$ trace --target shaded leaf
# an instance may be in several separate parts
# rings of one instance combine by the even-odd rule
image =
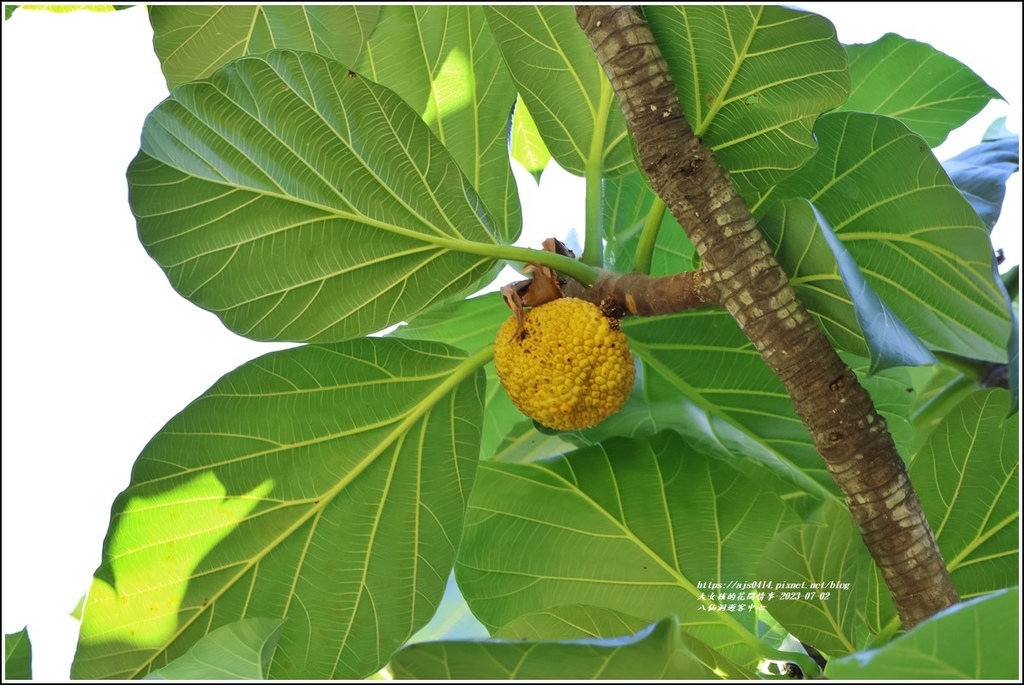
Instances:
[[[640,632],[648,625],[647,621],[605,608],[582,605],[564,605],[526,615],[497,630],[494,636],[498,638],[529,640],[571,640],[585,638],[598,638],[604,635],[631,634]],[[679,635],[681,641],[697,660],[708,669],[708,677],[716,676],[727,679],[757,679],[754,673],[733,663],[681,629]]]
[[[929,348],[989,361],[1005,361],[1009,320],[991,269],[992,251],[987,232],[970,205],[950,182],[924,141],[893,119],[872,114],[842,112],[823,115],[814,127],[820,150],[804,167],[777,186],[771,195],[776,200],[807,197],[826,218],[877,294]]]
[[[264,53],[279,48],[315,52],[346,64],[354,63],[373,29],[380,7],[367,5],[344,6],[298,5],[153,5],[148,8],[154,33],[154,49],[159,59],[169,89],[183,83],[207,77],[230,60],[244,56]]]
[[[403,325],[390,332],[389,336],[407,339],[433,340],[453,345],[471,353],[493,344],[498,330],[511,314],[500,293],[492,292],[477,297],[441,304],[418,314]]]
[[[582,176],[588,163],[599,163],[605,177],[628,171],[634,164],[625,122],[608,80],[598,62],[588,40],[576,22],[573,7],[566,5],[493,5],[485,8],[487,18],[521,98],[527,105],[545,145],[559,165],[571,173]]]
[[[559,432],[543,432],[533,420],[525,419],[514,424],[506,434],[496,450],[481,456],[497,461],[513,463],[526,463],[548,458],[573,450],[576,446],[566,439],[566,434]],[[498,394],[505,394],[499,387]]]
[[[1006,377],[1006,386],[1010,394],[1010,400],[1007,416],[1011,416],[1019,412],[1020,390],[1020,336],[1019,319],[1013,296],[1019,296],[1019,285],[1010,292],[1007,286],[1008,280],[1011,284],[1016,278],[1019,265],[1011,272],[1006,274],[1005,280],[999,272],[997,259],[993,256],[992,268],[996,283],[1001,293],[1007,313],[1010,319],[1011,328],[1006,347],[1008,359],[1005,371]]]
[[[986,130],[982,137],[983,142],[1009,137],[1017,135],[1009,130],[1006,125],[1007,117],[1003,116],[996,119]]]
[[[913,131],[925,139],[929,146],[935,147],[944,142],[948,134],[980,112],[990,100],[1000,98],[999,94],[965,65],[927,44],[888,33],[872,43],[845,46],[848,52],[851,88],[849,98],[838,109],[875,113],[897,118]]]
[[[1013,136],[991,140],[987,140],[943,162],[943,166],[953,184],[964,194],[991,233],[1001,213],[1008,178],[1019,170],[1019,136]]]
[[[978,389],[977,381],[965,375],[962,370],[947,364],[939,364],[915,383],[917,389],[910,416],[916,436],[913,448],[909,455],[915,456],[929,434],[956,405],[965,397]]]
[[[851,653],[864,646],[867,633],[863,611],[867,598],[867,578],[872,566],[872,559],[861,539],[847,509],[840,503],[828,502],[817,517],[809,523],[792,527],[782,532],[766,547],[757,577],[771,584],[763,593],[763,602],[774,618],[799,640],[833,657]]]
[[[378,22],[355,68],[360,73],[396,92],[421,116],[458,164],[495,220],[504,242],[512,242],[519,236],[522,220],[518,194],[508,158],[507,131],[516,92],[480,6],[405,6],[389,5],[381,8]]]
[[[662,433],[648,440],[614,438],[550,461],[527,464],[483,463],[472,495],[456,570],[459,585],[475,615],[492,630],[524,615],[567,604],[586,604],[649,620],[676,613],[684,630],[746,668],[757,662],[754,610],[741,603],[728,610],[709,610],[698,583],[726,583],[755,576],[760,550],[782,529],[798,520],[769,484],[743,476],[728,463],[697,453],[673,433]]]
[[[567,640],[585,638],[599,638],[603,636],[636,634],[649,625],[649,621],[603,607],[574,604],[553,607],[521,616],[495,631],[494,637],[506,639],[537,640]]]
[[[779,263],[790,276],[801,301],[837,346],[871,360],[869,374],[891,367],[936,364],[936,358],[874,291],[865,279],[859,267],[824,217],[807,200],[793,199],[777,204],[758,224],[774,251]]]
[[[658,622],[632,636],[615,638],[582,640],[569,642],[452,642],[422,643],[405,648],[395,655],[392,665],[396,678],[438,680],[567,680],[701,679],[710,678],[715,675],[698,660],[680,637],[678,622],[670,618]]]
[[[539,184],[541,175],[551,158],[550,152],[546,146],[534,120],[521,96],[517,96],[511,130],[510,153],[511,157],[522,165],[533,177]]]
[[[1004,390],[995,389],[975,392],[962,399],[931,433],[912,463],[910,474],[954,582],[962,597],[972,597],[1017,583],[1019,566],[1019,424],[1015,418],[1007,419],[1008,393]]]
[[[609,267],[620,273],[627,273],[634,268],[635,255],[641,233],[656,196],[642,172],[636,170],[622,176],[604,181],[603,193],[603,225],[608,227],[605,238],[606,262]],[[662,215],[649,275],[657,276],[668,275],[694,269],[699,259],[692,244],[682,228],[669,211]]]
[[[779,6],[652,6],[644,9],[655,37],[664,54],[688,120],[696,134],[715,151],[716,158],[727,168],[741,193],[748,198],[784,178],[812,156],[816,146],[810,131],[818,115],[843,103],[849,90],[846,55],[831,23],[823,17]]]
[[[361,678],[376,672],[409,636],[428,621],[438,605],[451,568],[477,460],[483,379],[480,369],[488,355],[469,356],[437,343],[368,338],[327,346],[305,346],[267,354],[226,375],[167,424],[144,449],[133,469],[131,485],[116,499],[102,559],[88,596],[73,673],[76,678],[124,678],[143,675],[179,656],[212,629],[251,615],[287,619],[269,672],[271,678],[300,679]]]
[[[390,334],[394,337],[431,340],[453,344],[471,353],[493,344],[498,330],[511,314],[500,293],[493,292],[477,297],[443,304],[429,309],[412,318],[406,326],[401,326]],[[514,425],[524,419],[524,415],[514,406],[497,379],[493,364],[486,365],[487,386],[480,458],[490,458]]]
[[[497,262],[487,255],[496,243],[494,229],[481,202],[449,154],[421,120],[397,95],[316,54],[279,51],[263,56],[238,59],[205,81],[182,85],[147,117],[140,152],[129,168],[129,198],[143,244],[179,292],[194,303],[217,314],[231,330],[252,339],[333,341],[366,335],[407,318],[436,301],[462,293],[492,275]]]
[[[719,310],[701,310],[668,316],[625,319],[622,326],[629,338],[631,349],[644,363],[644,387],[648,399],[668,398],[677,408],[668,407],[667,411],[683,411],[675,397],[682,394],[700,410],[724,420],[764,446],[744,458],[760,461],[772,471],[819,497],[834,497],[835,486],[782,385],[729,314]]]
[[[270,661],[279,639],[284,619],[273,619],[249,618],[217,628],[203,637],[191,647],[187,653],[159,669],[148,674],[144,679],[163,680],[227,680],[244,679],[261,680],[265,678]]]
[[[827,664],[825,676],[834,680],[942,680],[959,679],[979,681],[984,680],[1002,680],[1015,681],[1019,679],[1019,589],[1015,587],[953,606],[923,621],[912,630],[881,648],[832,660]]]
[[[4,669],[4,680],[32,680],[32,648],[27,627],[17,632],[4,635],[5,656]]]

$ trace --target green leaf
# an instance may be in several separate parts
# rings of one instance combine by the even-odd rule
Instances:
[[[509,463],[527,463],[556,456],[573,450],[576,445],[568,441],[566,433],[556,432],[541,432],[533,420],[525,419],[514,424],[506,433],[498,447],[489,453],[482,453],[482,457]],[[512,410],[522,415],[513,405]],[[499,393],[504,393],[499,386]]]
[[[132,6],[118,5],[88,4],[37,4],[5,5],[5,18],[9,18],[15,9],[45,11],[59,14],[80,11],[85,11],[97,13],[102,13],[111,12],[127,8]]]
[[[522,165],[535,179],[538,184],[543,171],[551,159],[551,155],[545,144],[534,120],[521,96],[517,96],[512,123],[510,150],[511,157]]]
[[[956,605],[920,623],[912,630],[881,648],[829,661],[824,675],[833,680],[943,680],[958,679],[978,681],[993,680],[1015,681],[1019,679],[1019,612],[1020,606],[1019,589],[1015,587]]]
[[[931,348],[988,361],[1005,361],[1010,328],[1005,306],[992,272],[992,251],[984,225],[960,192],[953,186],[923,140],[894,119],[871,114],[842,112],[823,115],[814,128],[820,150],[805,166],[774,189],[773,199],[806,198],[825,216],[875,292],[915,334]]]
[[[495,632],[496,638],[542,641],[547,640],[577,640],[583,638],[598,638],[609,635],[622,635],[638,633],[648,625],[647,621],[623,613],[600,607],[581,605],[564,605],[522,616]],[[754,673],[737,665],[681,629],[679,635],[681,641],[697,660],[707,668],[709,674],[726,679],[757,679]]]
[[[688,120],[695,133],[715,151],[716,158],[727,168],[740,191],[749,200],[756,191],[769,187],[797,169],[813,155],[816,147],[811,131],[816,117],[845,101],[849,86],[845,51],[836,38],[832,24],[823,17],[779,6],[653,6],[644,9],[657,43],[664,54]]]
[[[633,636],[611,639],[594,639],[569,642],[450,642],[422,643],[408,647],[396,654],[392,664],[397,679],[457,680],[601,680],[705,679],[714,677],[714,673],[700,662],[680,637],[677,621],[668,617]]]
[[[154,5],[149,7],[150,19],[154,34],[154,47],[170,90],[180,84],[208,77],[221,66],[238,57],[264,53],[278,48],[315,52],[346,64],[355,63],[374,27],[380,7],[367,5],[344,6],[295,5]]]
[[[968,598],[1015,584],[1019,577],[1019,425],[1016,418],[1007,419],[1008,393],[1004,390],[994,389],[975,392],[961,400],[931,433],[912,463],[910,473],[953,580],[962,597]]]
[[[244,679],[261,680],[265,678],[270,661],[279,640],[284,619],[273,619],[249,618],[215,629],[203,637],[190,648],[188,652],[162,668],[148,674],[144,679],[163,680],[225,680]]]
[[[362,336],[406,319],[436,301],[465,292],[493,274],[497,262],[489,256],[497,244],[489,216],[456,163],[420,119],[397,95],[316,54],[279,51],[234,61],[207,80],[182,85],[147,117],[140,152],[129,168],[129,198],[146,251],[164,268],[173,286],[190,301],[217,314],[231,330],[254,339],[328,342]]]
[[[706,458],[670,432],[645,440],[615,438],[550,461],[521,464],[484,462],[472,494],[456,569],[459,586],[478,619],[493,630],[527,614],[566,604],[592,605],[648,620],[675,613],[686,631],[742,666],[754,665],[760,646],[755,635],[755,613],[742,603],[728,611],[709,611],[697,583],[730,582],[754,576],[761,549],[782,529],[798,521],[794,513],[784,504],[770,484],[743,476],[727,462]]]
[[[354,70],[399,94],[426,122],[458,164],[496,221],[504,241],[510,243],[519,236],[522,220],[519,198],[509,162],[507,145],[509,117],[516,98],[516,91],[479,6],[388,6],[381,7],[379,20]]]
[[[498,329],[512,315],[499,292],[492,292],[477,297],[441,304],[418,314],[403,325],[390,332],[390,336],[406,339],[431,340],[450,344],[469,352],[474,352],[494,343]]]
[[[499,328],[511,314],[500,293],[494,292],[477,297],[432,307],[411,319],[406,326],[401,326],[390,334],[394,337],[431,340],[453,344],[469,352],[474,352],[493,344]],[[487,385],[481,451],[481,458],[490,458],[514,425],[525,417],[513,404],[498,381],[493,364],[486,365]]]
[[[553,607],[521,616],[495,631],[494,636],[503,639],[536,640],[567,640],[585,638],[599,638],[603,636],[636,634],[649,625],[649,621],[617,611],[602,607],[574,604]]]
[[[169,422],[145,448],[134,466],[131,484],[115,501],[101,565],[87,597],[73,678],[125,678],[141,676],[179,656],[212,629],[247,617],[288,618],[268,676],[277,679],[359,679],[380,670],[393,652],[434,614],[450,572],[477,461],[485,355],[468,356],[438,343],[368,338],[327,346],[305,346],[268,354],[233,370]]]
[[[1013,136],[985,141],[943,162],[943,166],[953,184],[960,190],[971,204],[991,233],[1000,215],[1009,177],[1019,170],[1019,136]]]
[[[868,597],[867,579],[872,567],[872,559],[862,541],[846,507],[836,502],[828,502],[819,514],[809,523],[789,528],[776,537],[765,549],[757,577],[772,585],[758,591],[767,610],[796,638],[831,656],[845,655],[863,647],[868,637],[863,613]]]
[[[720,310],[702,310],[667,316],[627,319],[622,322],[632,350],[644,363],[643,380],[647,397],[656,400],[665,398],[677,403],[677,408],[668,410],[682,413],[676,398],[681,394],[702,413],[721,418],[758,442],[763,447],[755,452],[738,451],[742,459],[758,461],[787,480],[820,498],[835,496],[835,486],[782,385],[729,314]],[[709,433],[716,434],[718,429],[708,428]]]
[[[551,155],[566,171],[582,176],[588,164],[599,164],[606,177],[625,172],[634,167],[626,125],[609,82],[595,56],[588,40],[576,22],[573,7],[566,5],[494,5],[485,8],[487,19],[520,95],[532,114],[538,131]]]
[[[620,273],[627,273],[634,268],[635,254],[641,233],[656,196],[642,172],[636,170],[630,173],[604,182],[603,195],[603,223],[608,229],[606,236],[606,264]],[[662,216],[649,275],[660,276],[693,270],[698,260],[695,249],[682,228],[667,210]]]
[[[4,638],[5,646],[4,680],[32,680],[32,648],[27,627],[15,633],[5,634]]]
[[[78,601],[72,610],[68,615],[78,621],[81,621],[86,599],[86,595],[83,594]]]
[[[916,435],[910,455],[916,455],[929,434],[960,400],[978,389],[977,381],[965,375],[961,369],[948,364],[940,364],[930,370],[914,368],[917,378],[914,382],[916,393],[911,409],[910,418]]]
[[[929,146],[935,147],[944,142],[948,134],[980,112],[988,102],[1001,96],[965,65],[927,44],[904,38],[891,32],[872,43],[847,46],[851,86],[849,98],[838,108],[843,110],[875,113],[897,118],[927,141]]]
[[[936,364],[936,358],[877,295],[866,280],[857,264],[833,231],[826,218],[810,203],[800,198],[779,202],[759,223],[759,227],[775,251],[776,258],[790,276],[801,301],[837,346],[871,360],[869,374],[891,367]]]

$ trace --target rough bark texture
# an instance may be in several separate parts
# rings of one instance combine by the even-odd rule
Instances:
[[[610,6],[577,6],[577,17],[612,83],[635,140],[641,162],[654,189],[687,232],[702,259],[705,273],[718,297],[784,384],[827,467],[844,495],[866,545],[883,574],[904,626],[908,628],[960,600],[883,418],[875,410],[873,402],[800,302],[728,175],[693,132],[685,118],[665,62],[644,19],[634,7]]]

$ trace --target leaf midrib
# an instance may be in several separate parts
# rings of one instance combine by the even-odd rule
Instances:
[[[435,390],[428,394],[419,404],[406,414],[404,420],[333,487],[315,499],[316,504],[276,537],[265,545],[263,551],[244,561],[240,566],[241,570],[225,582],[220,590],[211,594],[209,602],[191,617],[183,621],[165,643],[131,672],[133,677],[143,672],[198,619],[212,609],[220,598],[253,568],[263,561],[268,554],[314,516],[320,516],[330,502],[359,476],[397,440],[401,440],[411,427],[431,410],[445,396],[493,357],[493,346],[488,346],[475,354],[464,359]],[[297,561],[296,566],[301,568],[306,557],[302,556]]]

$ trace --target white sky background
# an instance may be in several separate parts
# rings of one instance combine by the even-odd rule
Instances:
[[[4,24],[2,40],[3,174],[2,233],[3,576],[2,619],[5,634],[30,626],[36,679],[67,679],[79,625],[68,615],[84,592],[97,565],[113,499],[128,483],[132,462],[155,432],[222,375],[256,356],[283,347],[249,341],[231,334],[216,318],[179,297],[140,245],[127,201],[125,169],[137,151],[144,116],[167,95],[144,8],[137,7],[113,14],[18,12]],[[843,43],[869,42],[890,31],[931,44],[967,64],[1010,102],[993,104],[937,152],[941,161],[975,144],[995,117],[1007,115],[1010,130],[1020,132],[1021,78],[1021,3],[804,3],[804,7],[832,19]],[[523,186],[527,243],[537,248],[542,238],[582,226],[583,196],[580,185],[566,187],[564,173],[550,168],[538,194],[530,181]],[[1020,262],[1021,190],[1019,173],[1011,179],[996,241],[1012,264]]]

